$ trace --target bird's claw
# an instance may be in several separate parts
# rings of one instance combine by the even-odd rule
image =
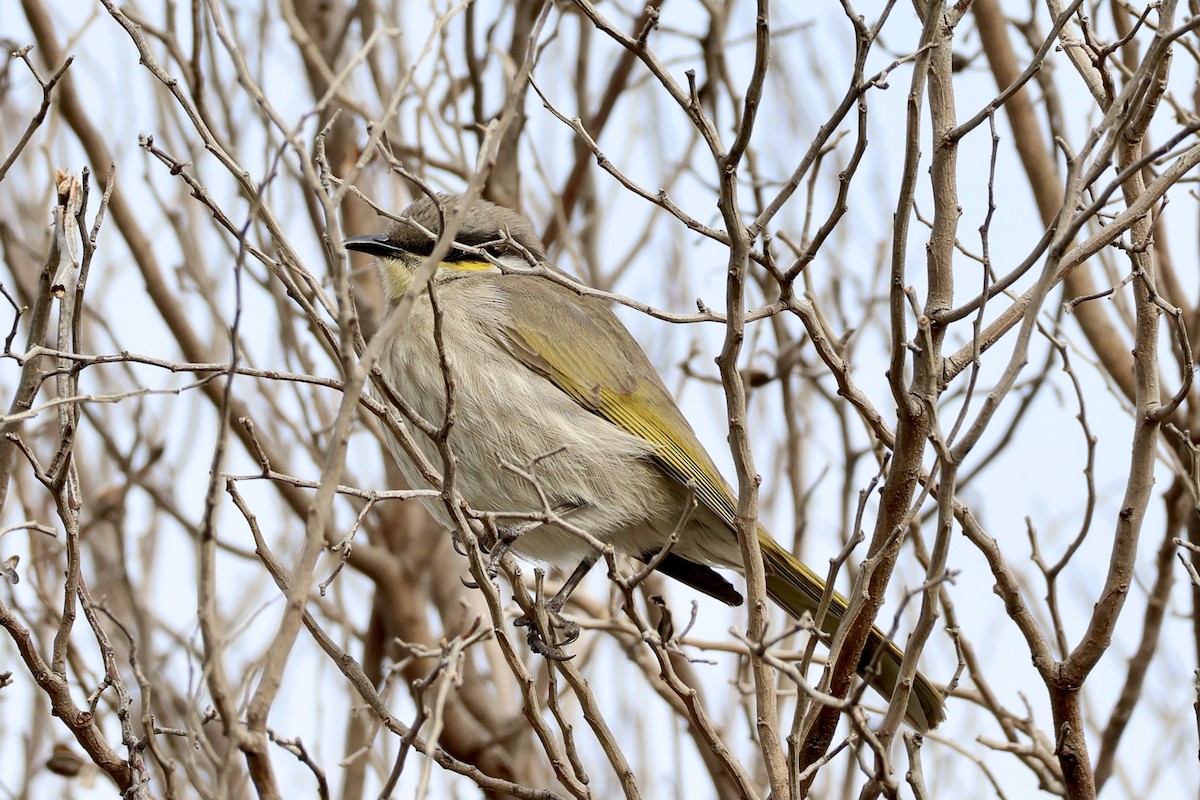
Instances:
[[[567,654],[559,652],[554,646],[546,643],[536,631],[531,629],[527,637],[527,642],[530,648],[534,653],[543,657],[549,660],[563,662],[571,660],[576,656],[573,654]]]

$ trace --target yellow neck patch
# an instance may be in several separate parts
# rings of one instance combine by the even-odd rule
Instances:
[[[379,263],[386,298],[390,301],[394,301],[403,295],[411,282],[414,268],[421,262],[418,258],[412,264],[400,259],[381,259]],[[462,261],[443,261],[438,266],[438,280],[444,280],[452,277],[457,273],[477,273],[495,269],[495,264],[482,260],[466,260]]]
[[[439,266],[439,271],[445,270],[451,272],[459,271],[474,272],[479,272],[489,270],[495,268],[492,263],[482,260],[464,260],[466,261],[442,262]]]

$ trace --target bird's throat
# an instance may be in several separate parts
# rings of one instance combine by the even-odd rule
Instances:
[[[388,304],[396,303],[405,293],[413,278],[413,269],[402,260],[386,258],[379,261],[379,269],[386,300]]]

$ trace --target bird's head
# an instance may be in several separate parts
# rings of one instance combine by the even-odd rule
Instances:
[[[531,224],[519,213],[481,199],[473,202],[464,216],[451,249],[439,262],[435,278],[439,283],[483,272],[498,271],[502,265],[525,268],[546,258],[544,246],[534,233]],[[390,304],[403,295],[415,271],[432,254],[445,220],[452,216],[463,199],[459,195],[443,194],[435,198],[424,197],[412,203],[384,233],[351,237],[343,242],[348,249],[378,257],[386,297]]]

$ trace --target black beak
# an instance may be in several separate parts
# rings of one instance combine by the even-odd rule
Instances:
[[[398,258],[402,252],[400,248],[389,242],[389,237],[385,234],[371,234],[347,238],[343,243],[347,249],[366,253],[377,257],[392,258]]]

